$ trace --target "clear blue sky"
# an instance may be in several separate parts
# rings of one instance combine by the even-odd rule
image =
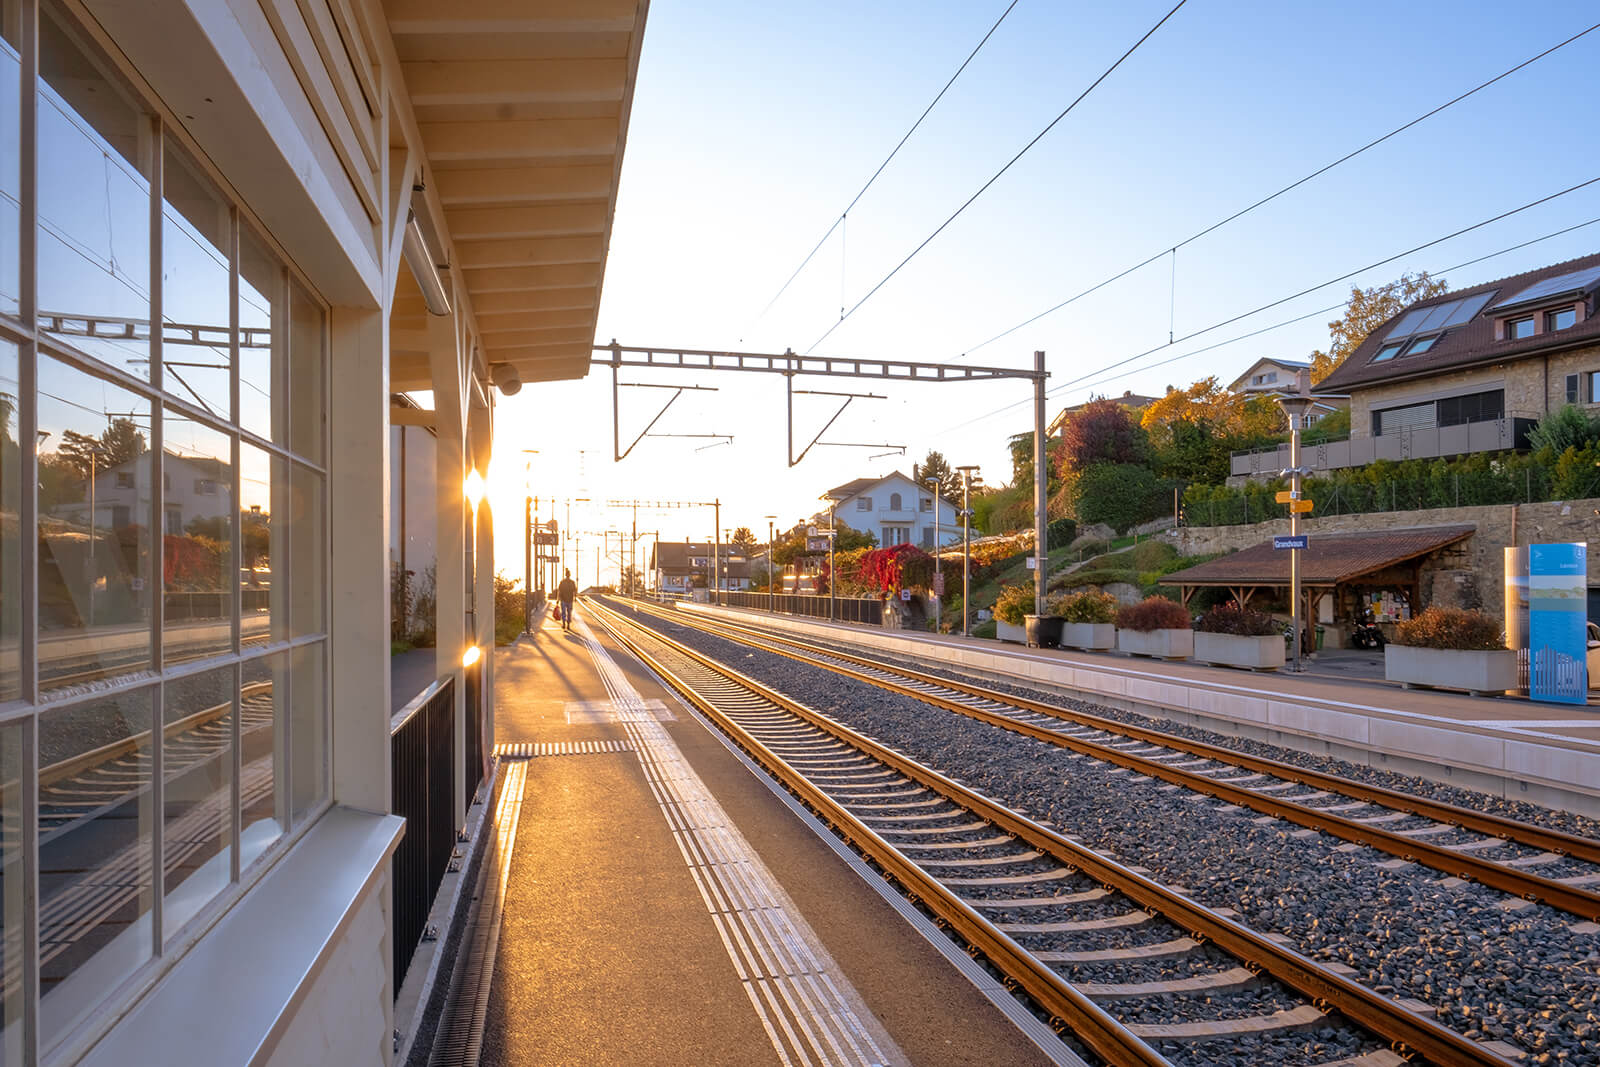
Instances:
[[[1073,5],[1023,0],[849,217],[770,313],[762,309],[1002,11],[1006,2],[766,5],[658,0],[650,8],[597,337],[637,345],[804,352],[876,283],[1172,6],[1170,2]],[[1592,3],[1346,3],[1331,7],[1192,0],[897,276],[813,350],[818,354],[953,360],[1005,329],[1176,242],[1600,20]],[[1176,254],[1154,264],[970,356],[970,362],[1020,366],[1045,349],[1054,387],[1179,337],[1600,174],[1591,126],[1599,30]],[[578,383],[532,386],[500,405],[498,501],[520,494],[522,448],[541,449],[533,485],[545,495],[723,501],[723,528],[810,515],[822,491],[857,476],[903,469],[936,447],[954,463],[978,462],[991,485],[1010,478],[1004,438],[1030,427],[1027,405],[973,425],[963,422],[1028,396],[1024,383],[896,386],[811,379],[797,387],[887,393],[888,400],[857,400],[823,440],[903,443],[907,454],[869,460],[870,451],[821,447],[794,469],[785,468],[782,379],[656,372],[630,380],[718,386],[718,393],[685,394],[656,428],[661,432],[734,434],[734,445],[694,452],[703,441],[646,439],[624,463],[612,465],[609,373]],[[1327,314],[1152,370],[1138,367],[1341,302],[1347,281],[1051,396],[1050,414],[1093,393],[1158,392],[1212,373],[1228,380],[1261,355],[1302,358],[1327,343]],[[1366,287],[1421,269],[1435,271],[1600,215],[1600,184],[1353,278]],[[1600,250],[1600,224],[1445,275],[1454,286],[1470,284]],[[669,393],[624,389],[623,438],[630,441]],[[710,536],[710,511],[640,516],[665,536]],[[807,441],[832,411],[821,397],[796,401],[797,432]],[[501,566],[520,572],[520,522],[500,529]],[[579,511],[574,527],[618,524],[619,518]]]

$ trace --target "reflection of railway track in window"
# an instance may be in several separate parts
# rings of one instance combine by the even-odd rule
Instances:
[[[150,732],[146,731],[45,767],[40,774],[39,822],[41,848],[135,800],[151,788]],[[149,844],[141,839],[81,873],[71,885],[43,899],[40,911],[40,964],[47,965],[149,889]],[[232,702],[210,707],[168,724],[164,729],[165,778],[170,781],[226,753],[232,736],[227,718]],[[220,792],[204,799],[164,826],[164,869],[169,875],[187,866],[201,850],[214,849],[229,798]],[[247,683],[240,696],[241,738],[272,728],[275,717],[271,682]],[[265,754],[243,766],[240,784],[242,808],[247,811],[271,795],[274,783],[272,756]]]

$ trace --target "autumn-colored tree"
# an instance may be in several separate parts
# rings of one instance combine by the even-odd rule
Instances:
[[[1329,323],[1330,343],[1327,351],[1313,351],[1311,379],[1314,384],[1324,379],[1358,347],[1373,330],[1411,303],[1443,294],[1449,290],[1445,279],[1435,279],[1425,271],[1413,276],[1408,273],[1388,284],[1364,290],[1353,285],[1343,318]]]
[[[1096,463],[1143,463],[1149,456],[1148,436],[1133,413],[1127,408],[1111,399],[1100,398],[1090,402],[1066,418],[1062,427],[1058,466],[1063,473],[1080,470]]]

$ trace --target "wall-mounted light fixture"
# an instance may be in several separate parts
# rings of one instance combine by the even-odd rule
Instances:
[[[470,668],[476,664],[481,658],[482,654],[480,647],[475,644],[468,647],[463,654],[461,661],[463,668]]]
[[[464,494],[470,505],[475,516],[479,506],[485,495],[486,489],[486,483],[480,472],[474,466],[464,480],[463,488]]]
[[[430,249],[415,211],[408,211],[408,219],[403,238],[403,251],[404,257],[417,283],[428,311],[433,315],[442,316],[451,314],[450,298],[439,265]]]
[[[514,365],[502,362],[491,367],[491,373],[493,384],[501,391],[503,395],[510,396],[517,394],[522,386],[520,375]]]

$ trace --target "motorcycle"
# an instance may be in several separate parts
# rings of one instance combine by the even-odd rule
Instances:
[[[1369,611],[1363,614],[1362,618],[1352,629],[1350,639],[1353,647],[1363,649],[1382,649],[1387,641]]]

